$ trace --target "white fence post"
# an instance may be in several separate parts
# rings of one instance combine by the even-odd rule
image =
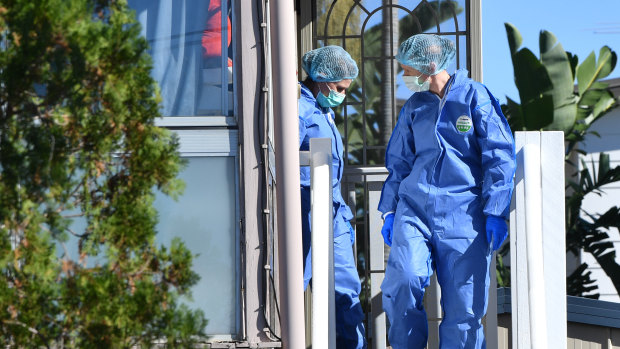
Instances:
[[[510,229],[511,257],[512,347],[516,349],[531,348],[566,348],[566,289],[564,201],[564,140],[562,132],[536,132],[516,132],[515,137],[517,157],[517,172],[515,178],[515,188],[511,210]]]
[[[332,172],[331,139],[327,138],[312,138],[310,142],[309,152],[300,151],[300,166],[311,166],[311,214],[312,218],[311,225],[312,283],[312,346],[316,348],[324,348],[331,349],[336,348],[335,320],[334,255],[332,185]]]
[[[546,326],[547,318],[545,302],[545,287],[543,249],[542,240],[542,199],[540,146],[535,144],[525,144],[522,149],[523,155],[524,186],[526,237],[527,281],[528,285],[530,334],[532,348],[547,348],[547,330]]]

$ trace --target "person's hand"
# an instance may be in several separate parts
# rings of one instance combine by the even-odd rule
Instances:
[[[349,221],[346,221],[347,226],[349,227],[350,235],[351,245],[353,245],[355,241],[355,231],[353,227],[352,226]]]
[[[487,217],[486,226],[487,241],[492,244],[493,251],[496,251],[502,244],[508,235],[508,231],[506,222],[503,217],[493,216],[491,215]]]
[[[384,218],[384,223],[381,232],[382,235],[385,243],[389,246],[393,245],[392,244],[393,225],[394,221],[394,213],[388,213]]]

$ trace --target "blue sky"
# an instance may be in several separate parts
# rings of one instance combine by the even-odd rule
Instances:
[[[578,55],[580,64],[594,49],[597,58],[599,49],[605,45],[620,54],[620,0],[591,0],[587,1],[567,0],[482,0],[483,21],[482,25],[483,35],[483,81],[500,101],[506,102],[506,95],[518,100],[518,92],[514,84],[513,71],[507,40],[504,22],[510,22],[518,28],[523,37],[523,45],[539,56],[538,39],[540,30],[544,29],[555,34],[565,50]],[[620,77],[620,63],[610,75],[610,79]]]

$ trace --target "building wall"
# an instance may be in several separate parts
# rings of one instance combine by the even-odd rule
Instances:
[[[591,130],[596,132],[601,136],[588,135],[582,147],[587,154],[581,157],[591,170],[593,164],[597,170],[599,153],[604,152],[610,154],[610,167],[620,166],[620,108],[616,108],[592,125]],[[582,208],[590,214],[602,214],[613,206],[620,206],[620,182],[605,186],[603,195],[591,194],[585,197]],[[580,257],[582,261],[588,264],[592,273],[592,277],[598,281],[600,300],[620,302],[620,298],[611,281],[589,253],[582,252]],[[620,264],[620,234],[616,228],[612,228],[608,233],[616,249],[616,261]],[[610,82],[611,89],[617,97],[620,91],[620,79],[615,79]]]
[[[620,329],[616,328],[573,322],[567,322],[567,349],[620,349]],[[506,313],[498,315],[498,349],[512,349],[511,319],[511,314]]]
[[[600,133],[600,138],[594,135],[588,135],[582,148],[587,154],[581,157],[586,163],[591,170],[593,163],[595,169],[598,169],[598,160],[600,152],[608,153],[610,158],[610,167],[620,166],[620,108],[617,108],[593,124],[591,130]],[[582,208],[590,214],[603,214],[613,206],[620,206],[620,183],[615,183],[604,187],[604,193],[600,196],[596,194],[590,194],[585,197]],[[588,264],[592,273],[592,277],[598,281],[598,291],[601,300],[616,302],[620,302],[620,298],[610,279],[601,268],[591,254],[582,251],[581,256],[582,261]],[[616,228],[612,228],[608,233],[617,251],[620,251],[620,234]],[[616,261],[620,264],[620,253],[616,252]]]

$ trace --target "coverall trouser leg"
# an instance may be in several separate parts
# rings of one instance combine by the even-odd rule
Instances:
[[[490,280],[489,269],[492,253],[484,232],[479,232],[474,238],[448,239],[435,239],[435,250],[438,251],[436,259],[436,271],[442,294],[441,301],[443,312],[443,319],[439,328],[441,348],[469,348],[474,349],[486,348],[483,327],[481,321],[487,310],[488,292]]]
[[[423,306],[423,296],[435,267],[442,293],[441,300],[444,319],[440,325],[440,348],[449,349],[467,348],[478,349],[486,347],[481,319],[486,312],[491,252],[484,233],[464,232],[457,234],[432,234],[424,233],[404,217],[395,223],[394,239],[387,265],[385,278],[382,285],[383,297],[383,306],[390,322],[389,341],[394,349],[421,349],[426,347],[428,336],[427,316]],[[452,236],[461,234],[471,236],[462,238]]]
[[[397,214],[394,229],[393,241],[385,273],[385,278],[381,286],[383,306],[390,324],[388,335],[389,341],[394,349],[421,349],[426,346],[428,335],[427,315],[423,306],[423,299],[425,288],[429,285],[431,276],[433,272],[431,254],[432,247],[426,236],[412,225],[400,221]]]

